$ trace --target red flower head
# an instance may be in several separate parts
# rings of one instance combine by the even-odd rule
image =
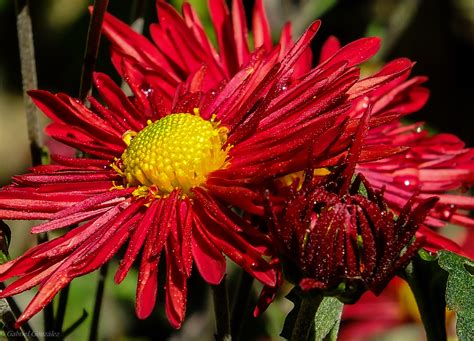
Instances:
[[[19,258],[0,266],[0,280],[19,276],[0,296],[13,295],[39,285],[39,291],[17,322],[22,323],[43,308],[72,279],[97,269],[106,262],[128,241],[124,258],[115,276],[116,282],[122,281],[138,255],[142,251],[137,292],[136,309],[139,317],[146,318],[153,310],[157,289],[157,269],[161,254],[166,257],[166,313],[172,325],[179,328],[185,316],[187,281],[194,263],[203,278],[210,284],[219,284],[225,271],[225,255],[267,286],[276,286],[277,276],[274,267],[261,257],[268,254],[268,237],[259,232],[246,220],[234,213],[233,207],[260,216],[264,214],[263,201],[259,193],[276,179],[304,169],[311,161],[314,167],[328,167],[340,164],[363,115],[368,120],[373,91],[399,80],[411,69],[411,62],[404,60],[391,64],[373,78],[360,79],[358,66],[377,52],[380,44],[378,38],[363,38],[330,53],[318,66],[312,67],[309,45],[321,22],[315,21],[296,43],[292,41],[289,26],[284,28],[278,45],[273,46],[261,0],[257,0],[253,18],[254,49],[249,47],[242,1],[235,0],[230,14],[223,0],[210,0],[209,4],[219,47],[219,54],[212,46],[191,6],[184,4],[182,18],[168,3],[157,1],[159,23],[151,26],[153,44],[110,15],[105,16],[104,33],[112,42],[112,61],[133,94],[128,98],[107,75],[98,73],[93,77],[102,102],[89,96],[89,107],[67,95],[36,91],[30,93],[36,105],[54,121],[45,129],[49,136],[85,153],[89,157],[78,159],[53,154],[54,164],[32,168],[31,173],[14,177],[13,184],[0,190],[0,219],[43,219],[47,221],[31,229],[37,233],[80,224],[64,235],[32,249]],[[365,146],[357,153],[359,163],[378,160],[406,149],[398,145],[377,143]],[[373,115],[363,126],[374,129],[398,118],[400,113],[389,115],[386,109],[383,116]],[[341,206],[355,205],[365,212],[381,212],[379,199],[366,198],[367,205],[341,200]],[[386,257],[392,261],[400,254],[390,250]],[[416,229],[411,223],[406,226],[406,236]],[[409,217],[422,216],[416,207]],[[352,192],[347,192],[347,201],[356,195]],[[345,175],[344,192],[349,191]]]
[[[391,209],[398,214],[409,199],[414,193],[419,192],[417,202],[434,195],[441,199],[431,212],[416,234],[427,237],[426,247],[431,250],[446,249],[469,256],[473,251],[468,247],[462,248],[451,240],[439,234],[435,231],[449,223],[470,228],[474,227],[474,221],[469,215],[469,211],[474,209],[474,199],[462,194],[474,184],[474,149],[465,147],[464,143],[455,136],[448,134],[440,134],[430,135],[423,127],[423,123],[402,124],[399,118],[415,112],[422,108],[428,99],[429,90],[420,85],[426,82],[426,77],[420,76],[409,78],[413,63],[404,57],[387,63],[378,73],[361,80],[349,90],[354,103],[348,114],[351,118],[361,117],[361,113],[357,108],[367,101],[372,107],[371,116],[374,121],[385,121],[385,123],[369,130],[365,143],[367,149],[384,144],[389,148],[400,147],[399,153],[386,156],[380,160],[367,162],[360,160],[356,169],[365,176],[372,186],[378,189],[385,187],[384,197]],[[331,36],[324,45],[321,54],[320,63],[341,50],[339,41]]]
[[[424,220],[429,210],[436,204],[437,198],[427,198],[414,208],[415,197],[410,198],[397,218],[387,206],[382,191],[374,190],[361,174],[353,176],[356,161],[361,151],[363,137],[366,132],[368,120],[363,117],[352,147],[348,153],[345,165],[333,170],[329,175],[313,176],[320,171],[311,169],[306,171],[306,178],[301,185],[297,179],[291,186],[283,204],[273,207],[269,197],[267,216],[270,222],[270,234],[287,265],[286,277],[298,284],[303,291],[322,291],[329,295],[335,295],[345,302],[355,302],[366,289],[378,295],[395,275],[397,270],[404,268],[424,242],[424,237],[414,239],[417,228]],[[282,199],[277,197],[276,203]]]
[[[457,244],[437,233],[448,222],[471,228],[474,224],[468,213],[474,208],[474,200],[458,192],[473,185],[474,162],[472,149],[465,148],[463,143],[454,136],[442,134],[431,137],[425,132],[419,133],[419,124],[404,127],[400,122],[400,117],[416,112],[425,104],[429,96],[429,91],[421,85],[427,78],[420,76],[409,78],[414,63],[405,57],[388,62],[378,73],[358,80],[346,91],[352,106],[346,115],[351,119],[339,146],[334,150],[344,151],[367,104],[373,106],[369,134],[356,170],[363,174],[375,188],[380,189],[386,185],[385,199],[392,210],[399,213],[409,198],[417,191],[421,192],[417,201],[434,194],[441,198],[417,233],[427,238],[427,247],[434,250],[444,248],[465,254],[470,249],[461,249]],[[113,61],[119,73],[123,74],[121,64],[123,59],[139,65],[140,75],[168,92],[163,103],[170,103],[177,83],[195,72],[205,63],[211,72],[206,73],[207,84],[210,88],[236,74],[241,67],[247,65],[252,55],[251,48],[247,38],[247,25],[241,0],[233,0],[231,12],[223,0],[209,0],[212,21],[215,29],[220,53],[216,52],[209,41],[197,16],[189,4],[183,5],[183,16],[179,15],[174,8],[162,1],[157,1],[159,23],[151,25],[152,43],[110,15],[106,17],[105,34],[112,43]],[[311,49],[307,49],[300,54],[291,67],[295,70],[281,86],[285,88],[291,83],[300,83],[299,91],[288,91],[285,100],[301,110],[312,107],[304,105],[316,95],[321,103],[328,104],[327,99],[319,96],[317,88],[342,81],[342,74],[355,65],[365,61],[378,50],[379,43],[376,38],[364,38],[342,47],[336,38],[330,37],[323,46],[317,67],[313,69]],[[285,25],[277,45],[273,45],[262,0],[256,0],[252,18],[254,49],[270,54],[277,48],[279,62],[295,46],[291,38],[291,24]],[[342,156],[338,156],[324,164],[328,166],[336,164]],[[382,159],[374,163],[375,158]]]
[[[372,132],[369,138],[371,142],[390,141],[392,145],[411,147],[402,153],[377,161],[358,164],[357,170],[364,174],[371,183],[378,188],[385,187],[385,197],[390,207],[397,213],[409,197],[419,191],[418,201],[436,194],[440,199],[438,203],[429,213],[428,217],[417,233],[427,238],[426,248],[430,250],[446,249],[472,257],[472,247],[464,243],[462,239],[457,240],[463,247],[434,231],[444,227],[448,223],[472,228],[466,232],[466,236],[471,233],[474,222],[468,212],[474,208],[474,202],[473,198],[465,194],[467,188],[472,186],[474,179],[474,150],[470,148],[464,148],[464,143],[455,136],[447,134],[437,134],[431,137],[428,132],[423,130],[420,123],[405,126],[397,122],[382,127]]]
[[[272,230],[272,236],[277,239],[284,255],[297,265],[300,275],[299,285],[303,291],[309,291],[314,289],[328,291],[341,290],[340,296],[352,300],[367,289],[379,294],[398,269],[404,268],[422,245],[424,238],[418,238],[414,243],[412,240],[419,225],[425,217],[429,209],[434,206],[436,199],[427,199],[413,209],[413,199],[407,203],[397,219],[387,207],[381,192],[374,191],[361,174],[357,176],[346,194],[340,194],[338,186],[332,187],[340,180],[335,177],[340,174],[335,173],[333,177],[313,181],[306,185],[287,200],[280,217],[276,216],[275,226]],[[367,197],[359,193],[361,185],[367,192]]]
[[[166,258],[166,312],[171,325],[179,328],[185,316],[187,283],[193,264],[208,283],[219,284],[225,272],[225,255],[267,286],[276,286],[275,267],[261,257],[268,254],[268,237],[260,233],[246,220],[234,213],[232,206],[250,214],[263,215],[262,189],[275,179],[303,169],[310,158],[318,158],[323,151],[328,158],[336,156],[326,148],[345,130],[346,122],[341,117],[349,108],[347,91],[359,80],[359,69],[355,66],[374,54],[378,47],[378,39],[365,39],[353,44],[325,64],[311,70],[299,67],[299,61],[306,58],[310,43],[321,23],[315,21],[294,45],[283,39],[281,47],[271,48],[263,13],[257,3],[255,40],[257,48],[253,53],[242,47],[238,38],[231,50],[221,49],[220,56],[213,51],[189,6],[185,5],[185,20],[177,15],[169,5],[159,1],[161,26],[152,26],[153,35],[170,44],[165,52],[160,52],[147,41],[109,16],[106,25],[106,34],[120,41],[132,58],[113,51],[113,60],[133,94],[128,98],[109,77],[98,72],[94,76],[95,86],[103,101],[88,97],[89,107],[69,96],[41,91],[29,92],[34,102],[53,122],[45,129],[49,136],[85,153],[85,158],[74,158],[52,154],[53,164],[33,167],[31,173],[14,177],[13,184],[0,190],[0,219],[38,219],[47,220],[31,229],[35,234],[79,224],[62,236],[33,248],[17,259],[0,266],[0,280],[18,277],[0,296],[10,296],[39,285],[39,291],[18,320],[19,325],[41,310],[64,287],[74,278],[95,270],[111,259],[128,240],[125,255],[115,276],[117,284],[124,279],[138,255],[142,251],[137,289],[136,310],[140,318],[148,317],[154,307],[157,290],[157,273],[161,255]],[[245,37],[240,2],[236,2],[233,24],[230,28],[223,2],[211,1],[211,12],[223,30],[232,29],[237,37]],[[320,141],[309,155],[306,148],[316,140]],[[229,41],[218,33],[218,41],[226,47]],[[346,142],[340,142],[336,153],[340,153]],[[125,29],[127,37],[119,36]]]

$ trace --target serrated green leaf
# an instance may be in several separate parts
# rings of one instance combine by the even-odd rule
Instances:
[[[448,272],[446,292],[446,301],[448,308],[452,310],[456,313],[457,317],[456,329],[457,335],[460,341],[471,340],[474,334],[474,262],[451,252],[443,251],[439,251],[439,266],[443,269]]]
[[[314,339],[318,341],[323,340],[336,340],[337,335],[343,307],[343,303],[336,298],[332,297],[325,297],[322,301],[315,315],[314,322],[315,320],[315,337]]]

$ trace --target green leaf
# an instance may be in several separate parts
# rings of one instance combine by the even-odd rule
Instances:
[[[285,320],[283,328],[280,336],[287,339],[291,338],[292,333],[301,305],[302,299],[299,293],[299,288],[295,287],[286,295],[286,299],[290,300],[294,305],[293,309],[289,312]]]
[[[457,317],[456,330],[459,341],[472,340],[474,332],[474,262],[451,252],[443,251],[439,251],[439,264],[441,268],[448,272],[446,292],[446,301],[448,308],[452,310],[456,313]]]
[[[336,340],[342,313],[343,305],[336,297],[326,297],[322,298],[309,294],[302,293],[298,287],[296,287],[285,297],[289,300],[294,303],[294,307],[286,317],[283,329],[280,335],[281,336],[287,339],[291,339],[296,324],[297,319],[302,317],[297,316],[301,313],[302,306],[311,303],[316,311],[313,311],[314,316],[308,316],[306,317],[313,320],[314,324],[308,340],[315,340],[319,341],[326,340]],[[308,312],[312,309],[302,308]]]
[[[445,294],[447,275],[439,266],[436,257],[431,256],[428,252],[421,250],[416,258],[414,258],[405,271],[405,277],[414,295],[427,337],[429,341],[438,341],[446,340],[445,315],[445,309],[446,305],[444,296]]]
[[[336,340],[337,336],[342,313],[343,305],[337,298],[331,297],[325,297],[322,301],[316,313],[314,318],[315,324],[315,340]]]

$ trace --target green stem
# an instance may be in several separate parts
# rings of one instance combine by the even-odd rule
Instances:
[[[14,327],[17,317],[21,315],[21,311],[15,301],[12,297],[7,297],[7,298],[0,300],[0,319],[2,322],[5,333],[9,332],[17,335],[19,331],[16,329]],[[20,340],[37,341],[36,333],[34,332],[28,322],[25,322],[20,328],[20,334],[15,340]],[[5,285],[0,281],[0,290],[5,290]]]
[[[239,339],[245,321],[246,313],[248,309],[249,301],[251,295],[254,278],[249,274],[245,271],[242,270],[240,276],[239,282],[237,286],[237,290],[233,302],[231,320],[231,324],[232,336],[235,340]]]
[[[39,112],[36,106],[26,92],[37,88],[37,78],[32,25],[29,8],[29,0],[15,0],[15,6],[17,21],[17,30],[21,68],[23,96],[27,123],[28,136],[30,144],[30,150],[33,167],[42,164],[42,149],[43,145],[42,140],[42,131],[39,119]],[[53,325],[54,315],[52,303],[46,306],[44,310],[44,325],[45,331],[51,331]],[[36,236],[38,244],[48,240],[47,234],[40,234]]]
[[[62,289],[59,296],[58,308],[57,308],[55,321],[54,322],[54,330],[61,335],[63,334],[63,327],[65,316],[68,298],[69,293],[70,285],[68,285]]]
[[[405,271],[405,277],[414,295],[417,305],[425,330],[428,341],[446,341],[447,335],[445,324],[445,315],[446,303],[445,298],[447,275],[444,271],[437,271],[433,268],[437,266],[436,262],[425,261],[417,257],[409,265]]]
[[[103,300],[103,296],[105,287],[105,280],[107,275],[108,267],[107,263],[101,267],[99,274],[99,278],[97,288],[95,301],[89,338],[90,341],[95,341],[98,339],[98,335],[99,321],[101,310]]]
[[[147,1],[145,0],[135,0],[132,8],[130,20],[130,24],[133,30],[137,32],[138,33],[142,33],[143,31],[145,20],[145,16]]]
[[[43,310],[44,322],[44,329],[46,332],[53,331],[54,329],[54,323],[55,319],[54,314],[54,309],[53,302],[48,303]],[[48,235],[45,233],[40,233],[36,235],[37,243],[38,245],[48,241]]]
[[[302,299],[301,303],[295,323],[291,336],[291,341],[304,341],[308,340],[308,338],[314,325],[314,320],[316,312],[324,296],[319,295],[317,296],[307,296]]]
[[[228,293],[227,288],[226,277],[224,277],[221,282],[221,283],[215,286],[211,286],[213,294],[214,309],[215,313],[216,327],[216,332],[215,337],[216,341],[230,341],[231,339],[230,319],[229,308]]]
[[[21,68],[23,95],[27,124],[28,136],[30,144],[30,150],[32,158],[32,162],[34,166],[41,164],[42,156],[42,131],[39,119],[39,111],[31,99],[27,94],[28,90],[37,89],[37,78],[32,25],[29,8],[29,0],[16,0],[15,5],[17,20],[17,30]]]
[[[82,316],[78,319],[69,327],[60,334],[61,335],[60,338],[63,339],[63,340],[77,328],[87,319],[88,315],[87,311],[85,310],[83,310],[83,312]]]
[[[94,0],[93,13],[91,17],[88,30],[86,47],[83,64],[79,94],[80,99],[84,100],[90,91],[92,84],[92,77],[97,59],[104,17],[108,6],[108,0]]]

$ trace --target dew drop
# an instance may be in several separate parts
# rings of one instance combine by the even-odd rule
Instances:
[[[453,204],[448,204],[450,205],[443,205],[441,213],[443,218],[449,221],[457,210],[457,206]]]
[[[150,85],[146,84],[142,86],[141,86],[140,90],[144,93],[147,98],[151,96],[153,92],[153,90]]]
[[[408,170],[405,174],[400,175],[396,175],[394,178],[394,183],[398,184],[399,185],[406,190],[411,191],[416,189],[419,188],[420,182],[418,176],[418,171],[415,169],[410,169],[412,170]]]
[[[393,180],[397,183],[402,185],[405,189],[409,190],[413,190],[417,188],[419,184],[419,181],[417,177],[413,176],[399,176],[401,177],[397,177]]]

